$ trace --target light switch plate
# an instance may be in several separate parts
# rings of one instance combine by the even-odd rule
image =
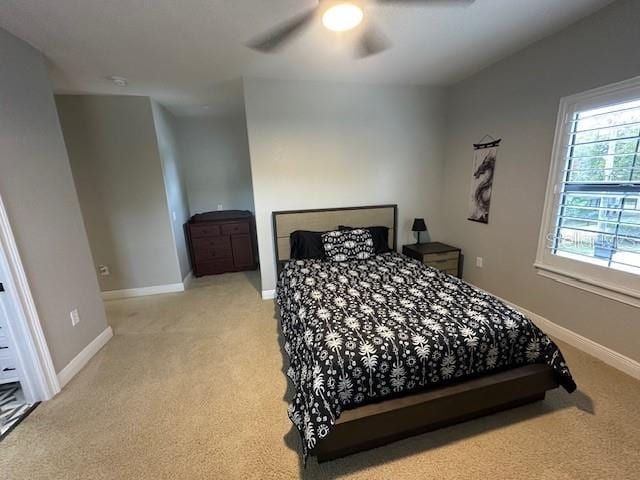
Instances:
[[[72,320],[72,326],[76,326],[80,321],[80,319],[78,309],[75,309],[70,312],[71,322]]]

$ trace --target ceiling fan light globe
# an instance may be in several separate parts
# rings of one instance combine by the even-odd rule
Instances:
[[[336,32],[344,32],[355,28],[362,23],[364,16],[363,10],[357,5],[347,2],[339,3],[332,6],[324,12],[322,20],[325,27],[330,30]]]

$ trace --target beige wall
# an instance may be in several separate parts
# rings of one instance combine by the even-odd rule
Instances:
[[[147,287],[179,283],[182,279],[171,226],[169,210],[150,99],[146,97],[81,95],[60,95],[56,100],[75,181],[96,267],[101,264],[109,266],[111,275],[98,277],[102,291]]]
[[[164,107],[152,100],[152,112],[157,137],[159,154],[161,160],[170,221],[180,268],[181,276],[183,280],[191,270],[184,225],[189,219],[189,207],[177,137],[177,122],[175,117]]]
[[[439,204],[443,154],[443,91],[425,88],[245,79],[245,96],[262,279],[262,291],[274,289],[276,280],[271,221],[271,212],[279,210],[397,203],[399,207],[399,245],[414,240],[410,231],[412,219],[417,216],[425,216],[432,235],[436,236],[442,233]]]
[[[0,29],[0,193],[5,203],[56,371],[60,371],[85,347],[107,327],[104,309],[95,275],[86,234],[44,61],[40,53],[22,41]],[[79,309],[81,321],[75,328],[71,325],[70,310]]]
[[[178,117],[177,121],[181,158],[183,164],[191,214],[216,210],[219,204],[226,210],[247,210],[254,211],[253,195],[246,121],[244,112],[217,117]]]
[[[454,86],[449,93],[445,180],[442,201],[446,226],[443,239],[464,249],[465,257],[465,278],[477,285],[543,316],[558,324],[636,360],[640,360],[640,314],[638,309],[538,276],[533,266],[539,231],[559,100],[564,96],[640,75],[640,1],[627,0],[617,2],[595,14]],[[479,141],[486,133],[504,139],[497,160],[489,225],[467,222],[467,203],[471,173],[472,143]],[[475,256],[484,257],[484,269],[475,268]]]

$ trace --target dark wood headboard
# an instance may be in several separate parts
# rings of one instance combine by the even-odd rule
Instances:
[[[324,231],[336,230],[340,224],[354,227],[385,226],[389,228],[389,244],[395,251],[397,247],[397,205],[377,205],[373,206],[363,206],[302,210],[280,211],[272,213],[274,245],[278,271],[282,264],[289,260],[290,252],[290,234],[297,230]]]

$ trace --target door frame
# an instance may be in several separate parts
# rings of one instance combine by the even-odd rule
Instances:
[[[9,220],[1,194],[0,195],[0,271],[5,277],[5,292],[1,293],[0,305],[7,317],[9,336],[16,348],[16,359],[20,373],[20,379],[27,401],[31,403],[50,399],[61,390],[60,385],[42,327],[40,319]]]

